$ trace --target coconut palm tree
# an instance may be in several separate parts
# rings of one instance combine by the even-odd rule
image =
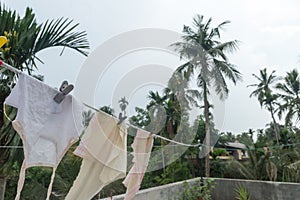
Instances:
[[[262,149],[255,147],[257,146],[253,143],[252,142],[251,146],[247,146],[247,151],[249,156],[249,160],[246,162],[242,163],[234,159],[232,159],[229,163],[228,169],[231,169],[234,174],[238,174],[244,178],[252,180],[266,180],[268,175],[267,174],[268,166],[271,161],[269,163],[269,156],[264,153]],[[272,167],[270,168],[275,167],[271,163]]]
[[[37,23],[35,15],[30,7],[26,9],[24,17],[20,17],[17,12],[9,9],[2,5],[0,5],[0,35],[4,36],[9,40],[0,50],[0,59],[11,65],[21,71],[25,71],[31,75],[34,70],[37,69],[37,61],[43,63],[41,59],[39,59],[37,54],[43,50],[53,47],[60,47],[72,49],[86,56],[89,46],[85,31],[75,31],[79,24],[73,24],[72,20],[62,18],[55,20],[48,20],[41,24]],[[20,140],[16,133],[11,128],[11,124],[6,125],[3,117],[0,121],[1,130],[0,134],[0,146],[20,145]],[[0,103],[3,104],[4,100],[9,94],[9,89],[6,84],[11,81],[15,81],[15,75],[11,72],[7,70],[1,69],[0,82]],[[8,155],[0,159],[0,171],[2,175],[4,169],[10,169],[9,166],[8,158],[12,158],[12,150],[4,149],[1,155]],[[16,112],[13,110],[9,114],[13,118]],[[3,116],[3,112],[1,109],[1,116]]]
[[[295,119],[297,124],[298,123],[300,122],[300,75],[296,68],[291,71],[292,72],[288,72],[284,79],[284,83],[278,83],[276,87],[282,94],[280,95],[281,97],[284,102],[280,107],[279,115],[281,119],[283,113],[286,112],[285,121],[286,126],[288,125],[292,125],[293,118],[294,119]]]
[[[167,119],[168,100],[168,96],[163,94],[164,95],[160,95],[158,91],[154,92],[155,91],[150,91],[148,95],[148,98],[150,101],[146,107],[149,113],[150,120],[150,124],[146,127],[150,132],[162,134],[167,137],[172,137],[174,136],[174,132],[173,128],[168,130],[172,131],[168,133],[167,131],[168,135],[164,135],[166,133],[165,130],[166,125],[167,121],[171,121]],[[173,105],[170,101],[168,105],[173,106]],[[170,107],[169,110],[171,109]]]
[[[187,79],[197,76],[197,84],[200,89],[200,93],[204,104],[204,115],[206,126],[206,150],[207,154],[206,159],[206,176],[210,177],[209,153],[210,149],[210,138],[209,107],[210,109],[209,99],[210,89],[214,89],[221,99],[225,99],[227,96],[229,91],[225,77],[235,84],[242,76],[235,66],[229,63],[226,53],[228,52],[232,52],[238,48],[238,41],[235,40],[226,42],[220,42],[221,37],[220,32],[229,21],[226,21],[220,24],[216,27],[211,27],[212,18],[210,18],[206,21],[204,21],[204,17],[198,14],[193,20],[193,27],[188,26],[184,26],[183,33],[182,42],[178,42],[172,45],[180,55],[181,59],[187,60],[187,62],[180,66],[176,71],[183,73]]]
[[[129,103],[126,99],[126,97],[122,97],[118,102],[119,102],[120,110],[121,108],[121,113],[119,115],[119,119],[120,119],[124,118],[123,119],[127,118],[126,113],[126,109]]]
[[[260,70],[260,72],[259,76],[254,74],[252,75],[259,81],[258,83],[249,85],[248,87],[256,87],[256,88],[250,95],[250,97],[255,96],[257,97],[259,102],[261,106],[265,106],[270,113],[275,127],[275,133],[277,144],[278,146],[279,144],[279,128],[275,118],[276,109],[274,108],[280,104],[277,103],[278,95],[273,93],[272,87],[281,79],[275,75],[275,71],[272,71],[270,75],[268,75],[267,70],[265,67],[264,69]]]

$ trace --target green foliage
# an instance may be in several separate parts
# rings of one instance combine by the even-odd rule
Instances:
[[[276,87],[280,92],[280,96],[283,101],[279,108],[279,117],[281,118],[283,113],[286,113],[285,118],[285,125],[287,126],[291,126],[293,121],[295,120],[295,124],[299,124],[300,122],[300,75],[297,69],[293,69],[292,71],[288,72],[284,78],[284,82],[282,83],[278,83]]]
[[[211,177],[224,178],[225,174],[227,171],[227,165],[226,161],[223,161],[218,159],[216,160],[212,160],[211,163],[211,167],[210,174],[211,172]]]
[[[67,194],[73,183],[79,171],[81,163],[81,159],[72,153],[77,145],[72,146],[62,160],[57,169],[56,172],[51,198],[55,200],[62,200],[65,195]],[[52,168],[42,167],[33,167],[26,170],[26,178],[24,187],[22,191],[22,198],[27,199],[45,199],[50,181],[52,172]],[[16,191],[17,184],[19,177],[19,173],[20,167],[15,161],[10,172],[8,179],[6,193],[5,192],[6,198],[4,199],[14,199]]]
[[[275,126],[275,133],[277,144],[279,144],[279,128],[277,127],[277,123],[275,119],[275,114],[277,110],[278,104],[277,100],[278,100],[279,95],[275,94],[272,87],[274,87],[276,83],[281,79],[275,75],[275,71],[272,71],[270,75],[268,75],[267,70],[265,67],[262,71],[261,69],[260,72],[259,76],[252,74],[258,81],[257,85],[256,83],[248,86],[255,87],[257,88],[250,94],[250,97],[255,96],[257,97],[259,102],[261,106],[263,106],[269,111]]]
[[[135,110],[136,114],[130,118],[130,123],[131,123],[142,128],[146,127],[151,122],[148,110],[142,108],[136,107]]]
[[[118,180],[113,182],[103,188],[100,193],[93,198],[94,200],[102,198],[116,196],[114,195],[124,194],[126,191],[126,189],[122,182],[123,180],[124,179],[120,179]]]
[[[236,197],[237,200],[250,200],[251,198],[251,196],[246,188],[240,185],[235,188],[235,192],[237,196]]]
[[[26,180],[25,178],[26,183],[22,191],[22,198],[27,199],[37,200],[42,198],[43,199],[47,198],[46,197],[47,191],[47,187],[49,184],[52,171],[50,168],[33,167],[27,170],[26,171]],[[10,175],[8,180],[6,192],[5,197],[5,199],[14,199],[16,189],[18,180],[18,175],[20,174],[15,173],[14,175]],[[19,172],[18,166],[14,164],[14,170],[15,172]],[[53,198],[53,199],[57,200],[57,198]]]
[[[236,137],[233,133],[229,132],[223,133],[225,132],[221,132],[219,135],[219,137],[218,142],[216,146],[220,145],[222,146],[229,142],[234,142],[236,141]]]
[[[194,166],[186,159],[182,158],[177,160],[169,165],[165,169],[159,169],[159,170],[147,172],[144,177],[141,188],[148,188],[171,183],[175,182],[189,179],[193,177],[193,171],[192,173]],[[161,157],[157,158],[158,163],[156,163],[156,161],[152,162],[158,164],[160,161],[161,163]],[[147,168],[151,168],[151,165],[150,167]]]
[[[57,20],[48,20],[42,24],[38,24],[36,21],[36,17],[31,8],[26,8],[25,15],[21,18],[16,12],[6,8],[5,6],[0,5],[0,35],[5,35],[9,41],[2,49],[2,58],[8,63],[21,70],[26,70],[30,73],[35,69],[32,67],[37,67],[35,60],[38,59],[36,55],[40,51],[48,48],[57,46],[66,47],[73,49],[84,55],[88,55],[85,50],[89,48],[85,31],[77,32],[74,31],[79,24],[72,25],[72,20],[61,18]]]
[[[221,148],[215,148],[211,154],[211,155],[213,158],[214,159],[215,159],[219,156],[228,156],[229,154],[225,149]]]
[[[216,27],[211,27],[212,18],[209,18],[206,22],[203,15],[198,15],[193,18],[193,26],[188,26],[184,25],[183,30],[182,42],[171,44],[180,55],[181,59],[186,60],[184,64],[177,68],[176,73],[182,73],[188,82],[189,81],[197,76],[197,84],[199,91],[197,96],[203,101],[204,114],[206,131],[206,151],[209,151],[211,143],[211,134],[210,130],[211,126],[211,114],[210,109],[212,106],[209,102],[209,96],[211,93],[210,89],[213,89],[221,100],[223,100],[228,96],[229,90],[226,82],[226,78],[236,84],[238,80],[241,80],[241,74],[233,64],[229,63],[226,53],[236,51],[238,47],[238,41],[235,40],[226,42],[222,42],[220,32],[229,21],[226,21],[220,24]],[[206,176],[209,177],[210,170],[209,167],[209,156],[207,153],[206,160]]]
[[[13,164],[17,161],[21,164],[23,157],[23,153],[22,149],[13,149],[10,151],[6,151],[8,150],[4,148],[0,148],[0,175],[3,174],[7,174],[10,170]],[[15,136],[17,135],[16,131],[13,128],[10,121],[4,116],[3,117],[3,123],[0,129],[0,145],[3,144],[8,144],[16,146],[20,146],[22,144],[20,138]],[[14,119],[16,115],[17,111],[17,109],[11,107],[5,106],[6,113],[7,115],[10,119]],[[5,165],[4,163],[9,163],[9,165]]]
[[[183,185],[183,190],[182,194],[179,194],[180,197],[176,199],[181,200],[196,200],[194,199],[201,200],[212,200],[211,191],[215,186],[215,184],[213,179],[207,179],[203,181],[200,180],[198,181],[193,185],[187,182],[184,182]]]
[[[243,132],[242,134],[238,134],[236,137],[236,140],[241,143],[246,145],[251,146],[253,145],[253,140],[252,135],[249,134],[249,132]]]
[[[186,180],[192,178],[192,174],[191,173],[187,162],[182,162],[180,159],[167,166],[165,173],[162,174],[158,182],[162,185],[179,181]]]
[[[300,183],[300,161],[299,163],[300,157],[300,147],[298,146],[295,148],[293,148],[283,149],[281,152],[279,173],[282,174],[282,181],[289,182],[293,182]]]
[[[249,160],[246,161],[242,163],[234,159],[231,160],[228,164],[229,164],[228,168],[232,170],[233,173],[235,173],[234,175],[242,176],[244,178],[252,180],[267,180],[267,178],[266,165],[269,157],[265,155],[264,151],[261,149],[257,148],[255,144],[252,145],[254,146],[248,147],[250,146],[247,147],[249,156]]]

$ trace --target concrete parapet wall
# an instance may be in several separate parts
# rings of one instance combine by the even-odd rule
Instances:
[[[260,181],[236,179],[226,179],[214,178],[216,186],[212,192],[213,200],[235,200],[236,194],[234,191],[236,187],[240,185],[245,187],[251,195],[251,200],[295,200],[300,199],[300,184],[294,183],[276,182]],[[147,189],[139,191],[135,197],[135,200],[177,200],[181,193],[183,189],[183,181],[170,184],[152,188]],[[112,200],[124,200],[124,195],[114,196]],[[187,181],[190,184],[195,184],[200,179],[198,178],[194,179],[191,179]],[[106,198],[102,200],[110,200],[110,198]]]

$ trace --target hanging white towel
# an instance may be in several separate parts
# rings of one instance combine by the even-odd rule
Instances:
[[[78,175],[65,199],[66,200],[87,200],[93,198],[103,187],[116,180],[125,177],[127,164],[127,132],[125,123],[118,125],[118,120],[107,114],[102,112],[97,112],[91,120],[81,140],[80,144],[77,148],[74,153],[75,154],[83,158],[82,164]]]
[[[133,163],[134,163],[126,178],[123,182],[123,183],[127,188],[126,194],[124,200],[130,200],[134,199],[135,194],[138,192],[148,165],[153,145],[153,138],[150,134],[150,133],[145,131],[139,130],[137,130],[137,133],[135,137],[134,141],[132,145],[134,158],[133,159]]]
[[[21,169],[17,191],[16,200],[20,199],[21,191],[23,187],[25,179],[25,170],[30,167],[37,166],[53,167],[53,172],[46,199],[50,198],[56,168],[64,155],[71,145],[78,140],[80,134],[83,128],[82,121],[82,115],[83,107],[76,99],[69,95],[58,105],[52,98],[57,94],[58,91],[42,82],[23,73],[20,73],[18,82],[11,92],[11,94],[6,98],[5,103],[17,108],[18,110],[16,118],[13,122],[13,126],[20,136],[23,142],[24,150],[24,160]]]

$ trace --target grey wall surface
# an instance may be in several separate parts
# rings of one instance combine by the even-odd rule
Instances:
[[[214,200],[235,200],[236,194],[234,191],[237,186],[242,185],[250,192],[251,196],[251,200],[300,200],[300,184],[292,183],[275,182],[259,181],[244,180],[236,179],[215,179],[216,186],[212,193]],[[178,199],[183,188],[183,182],[179,182],[170,184],[153,188],[151,188],[139,191],[135,197],[135,200],[173,200]],[[112,200],[124,200],[124,195],[114,196]],[[199,179],[197,178],[186,181],[190,184],[195,184]],[[110,198],[106,198],[102,200],[110,200]]]
[[[235,199],[236,195],[234,191],[237,186],[240,185],[244,186],[250,193],[251,197],[251,200],[300,200],[300,184],[292,183],[275,182],[261,181],[242,180],[232,179],[216,179],[216,187],[213,193],[213,199],[219,200],[230,200]]]

